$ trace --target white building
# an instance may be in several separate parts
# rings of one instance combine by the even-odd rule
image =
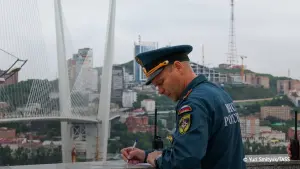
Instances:
[[[293,102],[296,107],[298,107],[300,104],[300,91],[292,90],[293,91],[289,91],[288,96],[289,99]]]
[[[72,75],[72,80],[74,84],[73,86],[73,90],[71,91],[90,92],[94,92],[98,90],[98,82],[99,78],[98,77],[98,73],[96,69],[93,69],[93,50],[90,48],[82,48],[84,49],[79,49],[77,54],[74,54],[72,59],[70,63],[72,63],[73,64],[69,65],[69,74]],[[74,69],[75,72],[73,72],[73,67]],[[74,73],[70,73],[70,72],[72,72]]]
[[[192,68],[196,75],[201,75],[199,74],[206,76],[209,81],[217,83],[223,83],[227,82],[227,78],[226,74],[221,74],[223,73],[218,72],[212,68],[210,68],[206,66],[201,65],[194,62],[190,62],[190,64]]]
[[[127,107],[129,108],[133,107],[133,103],[137,101],[137,92],[130,90],[126,91],[123,91],[122,99],[122,103],[123,107]]]
[[[230,75],[233,85],[234,84],[242,84],[244,81],[245,80],[241,78],[241,75],[237,74],[234,74]]]
[[[153,111],[151,112],[155,111],[155,101],[151,99],[146,99],[142,101],[141,102],[141,107],[144,107],[146,111]]]

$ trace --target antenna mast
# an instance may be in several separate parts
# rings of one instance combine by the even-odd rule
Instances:
[[[140,46],[141,44],[141,37],[142,36],[138,35],[138,40]]]
[[[202,44],[202,66],[204,66],[204,44]]]
[[[239,61],[237,59],[237,51],[235,39],[235,27],[234,20],[235,22],[234,15],[234,0],[231,0],[231,16],[230,25],[229,36],[228,51],[227,62],[229,63],[230,67],[231,67],[236,64],[238,64],[235,62]]]

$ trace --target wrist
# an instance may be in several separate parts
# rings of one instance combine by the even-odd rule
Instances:
[[[148,151],[144,151],[145,155],[144,161],[142,162],[147,163],[147,159],[149,152]]]
[[[162,155],[160,155],[162,154],[158,155],[154,161],[156,168],[159,169],[159,159],[160,159]]]

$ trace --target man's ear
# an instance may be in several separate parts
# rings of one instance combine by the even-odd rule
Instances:
[[[173,68],[181,74],[183,73],[183,64],[181,62],[177,61],[176,60],[173,64]]]

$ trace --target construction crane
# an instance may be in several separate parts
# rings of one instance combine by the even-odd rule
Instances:
[[[241,55],[240,54],[242,64],[241,67],[241,72],[240,73],[242,82],[244,82],[244,63],[243,62],[246,57],[247,59],[247,56]]]

